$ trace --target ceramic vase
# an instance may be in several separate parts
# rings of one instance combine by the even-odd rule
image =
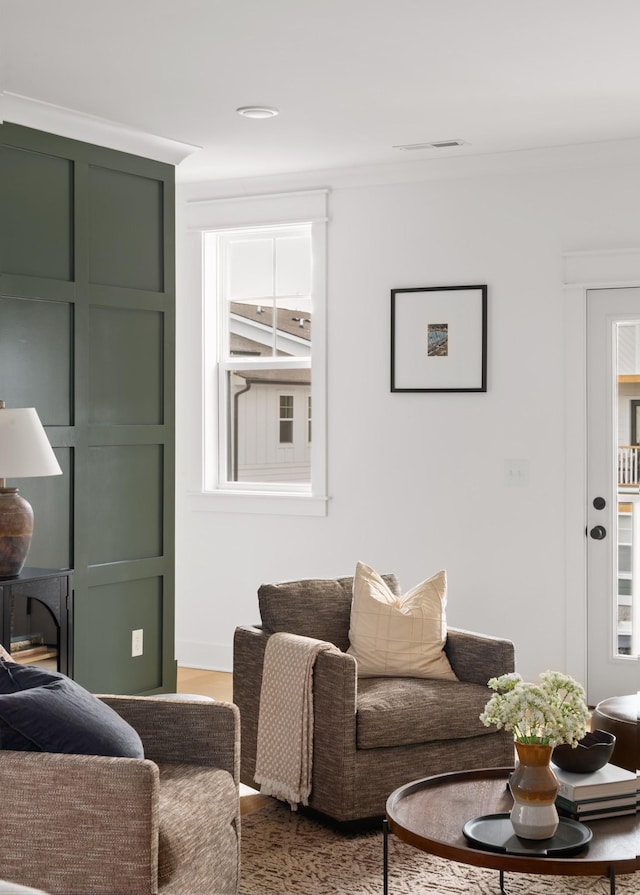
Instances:
[[[515,742],[518,759],[518,763],[509,783],[514,802],[510,817],[516,835],[521,838],[538,840],[552,837],[556,831],[559,821],[555,801],[559,788],[557,780],[550,767],[550,762],[553,746],[538,744],[528,744]]]

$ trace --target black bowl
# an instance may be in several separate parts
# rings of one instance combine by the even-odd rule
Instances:
[[[562,744],[555,747],[552,754],[552,762],[565,771],[584,774],[593,772],[601,768],[608,763],[613,753],[616,741],[615,735],[600,729],[586,734],[574,749],[569,744]]]

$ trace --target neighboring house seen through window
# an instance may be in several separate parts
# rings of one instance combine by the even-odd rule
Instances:
[[[296,225],[210,232],[205,234],[205,276],[210,297],[215,295],[218,325],[217,482],[224,487],[266,490],[309,490],[311,486],[311,448],[305,417],[311,393],[312,359],[312,297],[311,293],[312,245],[311,223]]]

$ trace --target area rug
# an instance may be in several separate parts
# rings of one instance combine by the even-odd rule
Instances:
[[[264,807],[242,818],[241,851],[242,876],[239,895],[383,895],[383,834],[376,830],[358,833],[341,833],[300,812],[292,812],[286,804],[273,800]],[[427,855],[389,836],[389,895],[460,895],[470,893],[477,895],[500,895],[498,871],[475,868]],[[517,874],[505,874],[505,889],[512,895],[609,895],[609,880],[590,877],[554,877]],[[640,874],[617,877],[617,895],[637,895],[640,890]]]

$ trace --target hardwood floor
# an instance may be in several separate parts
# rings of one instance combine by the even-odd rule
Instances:
[[[177,688],[179,693],[190,693],[209,696],[218,700],[232,702],[232,673],[213,671],[184,667],[178,667]]]
[[[228,673],[183,667],[179,667],[177,678],[177,692],[185,694],[195,694],[208,696],[221,701],[232,702],[232,674]],[[241,814],[244,815],[260,808],[269,801],[267,797],[261,795],[255,790],[242,784],[240,788]]]

